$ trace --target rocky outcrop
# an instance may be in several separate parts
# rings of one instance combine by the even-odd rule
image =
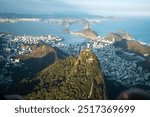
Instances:
[[[65,31],[70,33],[71,34],[80,36],[90,39],[94,39],[98,36],[96,32],[92,30],[89,23],[88,22],[85,26],[85,28],[83,30],[75,32],[73,32],[68,29],[65,30]]]

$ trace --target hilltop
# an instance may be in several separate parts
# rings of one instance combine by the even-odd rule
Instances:
[[[111,32],[106,36],[106,40],[113,41],[118,42],[116,41],[121,41],[125,39],[128,40],[132,40],[133,39],[132,35],[131,35],[124,31],[119,31],[117,32]]]
[[[35,87],[29,94],[25,96],[27,100],[28,99],[106,99],[106,91],[103,73],[101,71],[100,65],[98,60],[94,53],[93,53],[88,49],[84,49],[77,58],[70,56],[63,60],[56,61],[56,62],[40,72],[33,80],[27,81],[29,82],[29,86],[31,86]]]
[[[34,50],[33,51],[31,54],[23,55],[18,58],[20,58],[22,63],[27,67],[30,72],[34,72],[38,73],[39,72],[50,65],[51,64],[55,62],[56,60],[65,58],[67,55],[57,48],[54,48],[47,45],[42,45],[40,46]],[[38,64],[38,68],[37,66]]]
[[[114,44],[116,47],[120,47],[126,50],[139,54],[143,56],[150,56],[150,46],[146,45],[143,44],[137,41],[133,40],[123,40],[119,41]]]
[[[113,41],[114,41],[114,46],[122,48],[125,50],[136,53],[143,56],[150,56],[150,46],[144,44],[138,41],[134,40],[132,36],[126,32],[124,31],[120,31],[115,33],[110,32],[106,37],[106,40]]]

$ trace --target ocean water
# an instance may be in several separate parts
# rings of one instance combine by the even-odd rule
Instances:
[[[137,17],[138,18],[125,18],[121,20],[107,20],[104,22],[97,24],[93,24],[92,27],[98,34],[99,35],[105,36],[110,32],[116,32],[120,30],[123,30],[127,32],[133,36],[135,40],[138,40],[143,42],[146,43],[150,44],[150,17],[141,18]]]
[[[12,23],[0,23],[0,32],[6,32],[20,35],[24,35],[23,34],[36,36],[41,35],[46,35],[51,34],[59,36],[63,38],[64,38],[64,40],[63,42],[67,44],[76,44],[81,43],[86,41],[86,39],[82,38],[82,37],[69,34],[64,31],[65,27],[64,25],[56,24],[50,24],[40,21],[42,22],[21,22],[10,24]],[[150,18],[146,17],[147,18],[126,18],[119,20],[110,20],[110,19],[97,24],[92,24],[92,26],[93,30],[97,32],[99,36],[100,35],[105,36],[110,32],[116,32],[120,30],[123,30],[127,32],[132,35],[137,40],[139,40],[145,43],[146,43],[150,44]],[[68,27],[68,28],[74,31],[82,30],[84,26],[83,24],[74,24]]]

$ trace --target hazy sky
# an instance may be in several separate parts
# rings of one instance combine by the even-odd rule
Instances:
[[[146,16],[149,15],[150,17],[150,0],[0,0],[0,12],[22,13],[37,13],[48,14],[55,13],[74,12],[78,12],[91,14],[98,15],[142,15]]]

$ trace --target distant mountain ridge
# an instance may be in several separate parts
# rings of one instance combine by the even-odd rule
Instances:
[[[54,13],[44,14],[36,14],[22,13],[23,14],[19,13],[0,13],[0,17],[5,18],[40,18],[44,19],[51,18],[86,18],[84,17],[89,18],[94,18],[92,17],[99,18],[106,18],[106,17],[99,15],[90,15],[85,13],[77,12],[70,12],[72,13],[68,12],[66,12],[62,14],[58,13]]]

